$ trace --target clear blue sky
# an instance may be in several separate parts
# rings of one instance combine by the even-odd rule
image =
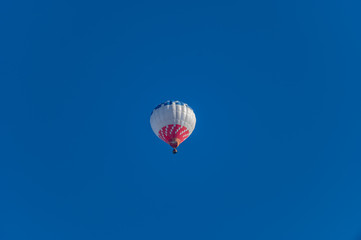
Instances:
[[[64,0],[46,1],[5,0],[0,3],[0,240],[145,239],[169,240],[173,239],[330,240],[356,240],[361,238],[361,110],[361,28],[360,1],[262,0],[229,2],[223,1],[72,1]],[[181,146],[177,155],[171,154],[171,148],[156,137],[150,128],[149,119],[152,108],[166,100],[180,100],[189,104],[197,115],[197,124],[194,133]]]

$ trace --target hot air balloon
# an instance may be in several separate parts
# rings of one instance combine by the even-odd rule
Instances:
[[[193,109],[186,104],[180,101],[167,101],[156,106],[152,112],[150,119],[150,123],[153,131],[159,138],[168,144],[173,148],[173,153],[177,153],[177,148],[184,140],[188,138],[193,131],[195,127],[196,122],[196,118]]]

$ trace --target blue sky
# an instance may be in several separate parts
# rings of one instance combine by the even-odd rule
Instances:
[[[200,1],[28,1],[2,1],[0,5],[0,191],[0,239],[8,240],[93,239],[228,239],[356,240],[361,238],[361,168],[360,157],[361,129],[360,124],[361,54],[360,1],[344,1]],[[153,107],[166,100],[180,100],[189,104],[197,115],[196,131],[180,146],[178,155],[173,155],[170,148],[153,134],[148,120]]]

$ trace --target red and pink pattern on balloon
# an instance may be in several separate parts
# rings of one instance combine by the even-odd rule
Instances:
[[[183,142],[184,140],[188,138],[189,134],[189,130],[184,126],[177,124],[171,124],[161,128],[158,133],[159,138],[160,138],[164,141],[169,144],[169,142],[177,138],[180,141],[179,144]]]

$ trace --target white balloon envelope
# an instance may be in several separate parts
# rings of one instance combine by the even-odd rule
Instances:
[[[162,140],[168,144],[173,148],[173,153],[177,152],[176,148],[186,139],[188,138],[193,131],[195,127],[196,122],[196,118],[193,109],[185,103],[178,101],[167,101],[162,103],[155,107],[152,113],[150,118],[150,122],[153,132]]]

